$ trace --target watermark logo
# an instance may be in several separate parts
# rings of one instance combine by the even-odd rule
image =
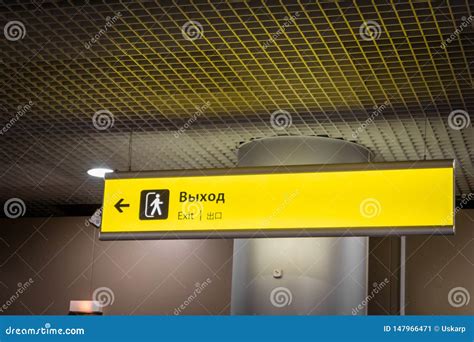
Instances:
[[[26,212],[26,206],[23,200],[19,198],[9,198],[4,204],[4,212],[7,218],[14,219],[21,217],[22,215],[23,217]]]
[[[190,20],[183,25],[181,31],[183,36],[186,40],[193,41],[202,37],[204,30],[203,31],[203,26],[198,21],[194,21]]]
[[[380,202],[376,199],[372,198],[368,198],[363,200],[360,204],[360,212],[364,217],[369,218],[373,218],[379,215],[381,211],[381,206]]]
[[[193,202],[187,201],[182,203],[181,211],[182,212],[178,213],[178,217],[180,217],[190,219],[196,219],[200,218],[204,209],[203,204],[200,202]]]
[[[471,121],[470,122],[470,117],[467,111],[459,109],[455,110],[454,110],[449,114],[448,119],[448,124],[452,129],[457,130],[461,130],[468,127],[470,125]]]
[[[380,37],[382,32],[381,27],[378,22],[371,20],[370,20],[361,24],[359,28],[359,34],[363,40],[370,41],[376,40]]]
[[[92,120],[93,124],[96,129],[101,131],[106,130],[114,126],[114,116],[110,111],[106,110],[100,110],[96,112],[95,112],[92,118]]]
[[[111,288],[105,287],[98,287],[93,293],[93,301],[97,302],[97,306],[104,307],[108,306],[113,305],[115,298],[114,293]]]
[[[470,300],[470,294],[468,290],[466,288],[462,287],[454,287],[449,291],[448,296],[448,301],[451,306],[455,308],[459,308],[463,306],[467,306],[469,304]]]
[[[290,113],[288,111],[279,109],[279,110],[274,111],[271,115],[270,120],[271,126],[276,130],[282,130],[286,129],[292,125],[292,117]]]
[[[271,291],[270,296],[270,300],[271,304],[275,307],[280,308],[291,305],[293,298],[292,292],[287,288],[285,287],[276,287]]]
[[[211,278],[207,278],[206,280],[201,283],[197,282],[195,283],[195,287],[193,291],[184,301],[184,302],[174,309],[173,314],[175,315],[179,315],[197,298],[212,282]]]
[[[4,27],[4,34],[6,39],[10,41],[16,41],[22,39],[26,36],[26,29],[24,24],[20,21],[9,21]]]

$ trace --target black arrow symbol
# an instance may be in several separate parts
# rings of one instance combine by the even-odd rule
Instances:
[[[125,200],[122,198],[113,206],[121,213],[123,212],[122,208],[126,207],[130,207],[130,204],[124,204],[126,203],[122,204],[122,202]]]

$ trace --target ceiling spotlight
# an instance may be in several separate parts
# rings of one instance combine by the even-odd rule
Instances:
[[[105,174],[114,172],[113,171],[113,170],[106,168],[92,168],[87,171],[87,173],[91,176],[95,177],[104,178]]]

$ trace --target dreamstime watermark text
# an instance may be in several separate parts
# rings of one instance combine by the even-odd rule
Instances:
[[[446,40],[441,43],[440,47],[444,49],[446,49],[449,44],[458,39],[460,35],[464,30],[466,28],[474,21],[474,16],[470,15],[469,17],[463,17],[463,21],[461,23],[456,29]]]
[[[28,103],[22,106],[18,106],[18,109],[14,116],[10,118],[10,120],[4,125],[0,131],[0,135],[3,135],[20,120],[21,117],[31,110],[32,107],[34,103],[30,100]]]
[[[18,287],[14,294],[9,297],[0,307],[0,313],[2,313],[5,311],[19,299],[21,295],[27,291],[30,286],[35,282],[32,278],[29,278],[26,282],[17,284]]]
[[[21,327],[14,327],[10,326],[5,329],[5,334],[8,335],[68,335],[85,335],[85,328],[53,328],[50,323],[46,323],[43,327],[34,328],[28,327],[27,328]]]
[[[201,294],[212,282],[211,278],[207,278],[204,282],[201,283],[197,282],[193,291],[184,301],[184,302],[177,307],[173,310],[174,315],[179,315]]]
[[[297,11],[290,17],[285,17],[285,21],[284,22],[281,26],[276,32],[272,34],[271,38],[267,40],[262,44],[262,48],[265,50],[266,49],[270,46],[274,44],[277,39],[285,32],[287,28],[295,24],[296,19],[299,17],[300,13]]]
[[[186,122],[186,123],[179,128],[174,134],[174,138],[179,138],[193,123],[197,121],[199,117],[203,115],[206,110],[210,107],[210,102],[206,101],[203,105],[199,106],[200,107],[196,106],[196,110]]]
[[[467,206],[470,201],[474,199],[474,193],[470,193],[465,196],[463,196],[459,202],[455,207],[452,216],[451,214],[447,215],[444,221],[446,225],[451,221],[453,221],[455,217],[459,212],[459,211],[463,209]]]
[[[356,315],[361,311],[368,305],[370,301],[374,299],[377,294],[383,290],[389,283],[389,279],[385,278],[382,282],[373,284],[373,288],[369,295],[367,295],[363,301],[356,307],[352,309],[352,315]]]
[[[374,110],[364,122],[351,134],[354,139],[358,138],[361,133],[365,131],[367,127],[371,125],[377,118],[377,117],[383,113],[383,112],[390,104],[389,100],[386,100],[383,104],[379,106],[375,105],[373,108]]]
[[[270,216],[264,219],[260,225],[261,227],[265,227],[269,225],[271,221],[278,217],[279,214],[286,209],[299,194],[300,191],[301,190],[297,189],[284,199],[284,201],[272,212]]]
[[[86,42],[84,44],[84,48],[89,49],[103,37],[108,31],[122,16],[121,12],[116,12],[114,16],[112,17],[108,17],[106,18],[106,22],[100,30],[91,38]]]

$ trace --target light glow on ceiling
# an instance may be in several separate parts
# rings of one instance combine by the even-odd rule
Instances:
[[[92,168],[87,171],[88,175],[93,176],[91,177],[104,178],[105,176],[105,174],[114,172],[113,170],[106,168]]]

